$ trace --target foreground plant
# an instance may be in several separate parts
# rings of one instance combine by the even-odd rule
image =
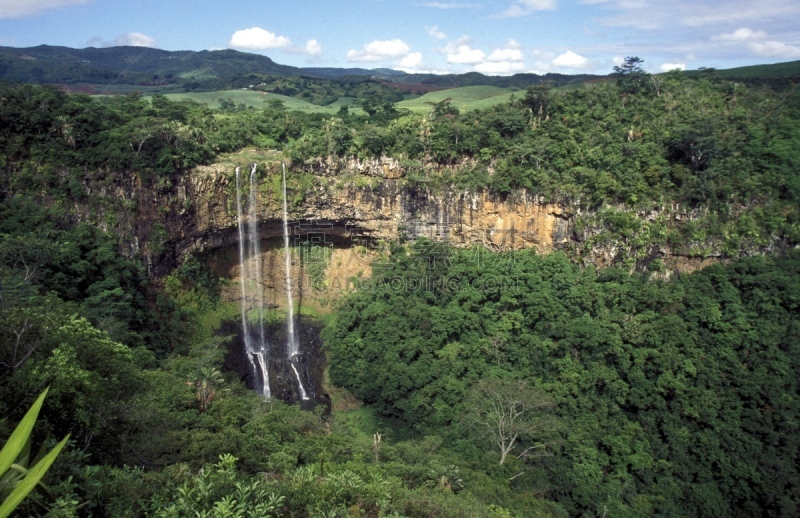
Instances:
[[[42,457],[41,454],[30,463],[34,466],[27,469],[30,452],[31,433],[48,390],[45,389],[27,413],[11,435],[0,453],[0,496],[4,497],[0,508],[0,518],[5,518],[11,514],[21,502],[36,486],[45,474],[69,439],[69,434],[48,453]]]

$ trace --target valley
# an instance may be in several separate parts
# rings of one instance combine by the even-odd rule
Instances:
[[[70,437],[46,476],[47,490],[32,490],[18,512],[33,516],[725,516],[793,515],[800,504],[798,458],[800,342],[800,96],[790,84],[798,62],[744,70],[646,73],[629,57],[629,67],[608,77],[428,76],[385,70],[299,70],[236,51],[181,53],[139,49],[142,60],[130,65],[131,48],[80,50],[48,47],[0,52],[7,81],[0,90],[0,434],[7,439],[32,403],[49,386],[32,438],[35,444]],[[70,93],[59,85],[82,84],[93,77],[121,95]]]

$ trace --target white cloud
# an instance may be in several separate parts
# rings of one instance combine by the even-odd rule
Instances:
[[[305,55],[311,57],[320,57],[323,53],[323,48],[316,39],[311,39],[301,46],[292,46],[281,48],[284,53]]]
[[[527,72],[539,75],[544,75],[552,71],[552,67],[551,63],[543,61],[536,61],[532,67]]]
[[[485,53],[478,49],[473,49],[467,45],[460,45],[456,46],[452,45],[448,45],[447,49],[447,62],[457,64],[475,64],[484,61],[485,57]]]
[[[259,27],[250,28],[236,31],[232,36],[228,45],[231,47],[255,50],[262,50],[274,48],[284,48],[293,46],[291,42],[287,37],[277,35]]]
[[[666,72],[677,69],[682,70],[686,69],[686,63],[663,63],[659,68],[661,72]]]
[[[731,33],[724,33],[710,37],[711,41],[728,42],[744,42],[756,40],[761,40],[767,38],[767,33],[763,31],[754,31],[748,28],[740,28]]]
[[[524,61],[524,56],[521,50],[512,48],[495,49],[487,59],[487,60],[493,62],[520,61]]]
[[[416,53],[411,53],[404,57],[398,62],[396,64],[394,68],[410,73],[414,73],[420,70],[423,62],[422,54],[419,52],[414,52]]]
[[[447,70],[446,73],[463,73],[467,71],[474,71],[490,75],[507,75],[525,71],[524,61],[525,57],[520,44],[513,39],[507,40],[504,47],[494,49],[488,56],[485,51],[471,46],[471,38],[465,35],[442,47],[435,49],[437,53],[444,55],[448,64],[459,65],[453,70]]]
[[[0,19],[5,18],[16,18],[34,15],[47,10],[55,8],[87,3],[90,0],[0,0]]]
[[[519,61],[499,61],[495,62],[489,61],[478,63],[473,67],[474,71],[489,75],[511,75],[516,73],[525,72],[525,64]]]
[[[571,51],[567,51],[552,60],[552,65],[559,68],[582,69],[587,69],[590,65],[590,61],[586,58],[578,54]]]
[[[616,66],[621,66],[624,62],[624,58],[620,56],[614,56],[612,59],[613,64]]]
[[[439,26],[433,26],[429,27],[424,27],[429,36],[435,39],[443,40],[447,37],[445,33],[439,30]]]
[[[307,41],[304,47],[305,53],[311,56],[320,56],[323,52],[323,48],[316,39],[312,39]]]
[[[677,26],[700,27],[727,26],[744,22],[752,23],[761,20],[772,23],[782,20],[796,19],[800,14],[800,3],[795,0],[760,0],[756,2],[749,0],[704,0],[700,2],[685,0],[581,0],[585,4],[595,4],[611,14],[598,20],[602,25],[618,27],[632,27],[642,29],[673,28]]]
[[[800,59],[800,46],[790,45],[776,41],[766,41],[762,42],[751,42],[747,45],[750,50],[759,56],[780,59]]]
[[[755,31],[748,28],[741,28],[729,33],[724,33],[710,37],[710,41],[734,46],[743,45],[753,54],[763,57],[778,59],[796,59],[800,58],[800,46],[787,44],[779,41],[766,39],[770,36],[764,31]]]
[[[119,36],[113,40],[113,46],[126,46],[149,47],[156,47],[156,39],[141,33],[136,32],[132,32]]]
[[[552,10],[556,10],[556,0],[514,0],[514,3],[504,11],[497,16],[503,18],[521,17],[529,15],[537,11]]]
[[[317,40],[308,40],[305,45],[300,46],[296,47],[287,47],[282,50],[289,54],[303,54],[307,56],[322,56],[322,47]]]
[[[353,62],[373,62],[404,57],[410,52],[410,48],[406,43],[399,39],[392,40],[376,40],[364,45],[361,50],[349,50],[347,54],[347,60]]]

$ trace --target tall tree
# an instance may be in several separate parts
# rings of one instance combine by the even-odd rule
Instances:
[[[614,66],[614,73],[617,77],[617,84],[624,93],[636,93],[642,89],[646,84],[646,80],[648,75],[644,70],[642,66],[644,60],[635,56],[629,56],[624,59],[622,65]]]
[[[509,454],[515,452],[518,458],[523,458],[544,452],[552,435],[556,428],[556,421],[546,413],[553,407],[553,401],[546,395],[530,387],[526,380],[511,380],[486,378],[479,381],[473,386],[466,402],[466,418],[474,431],[495,445],[500,454],[499,464],[504,464]]]

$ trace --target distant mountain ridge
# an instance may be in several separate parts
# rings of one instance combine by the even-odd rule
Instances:
[[[267,56],[242,52],[230,49],[209,51],[168,51],[152,48],[127,46],[77,49],[57,46],[41,45],[28,48],[0,47],[0,79],[8,81],[63,84],[89,83],[94,84],[125,84],[145,86],[162,86],[173,85],[193,89],[215,89],[223,87],[243,87],[265,76],[326,78],[334,80],[360,76],[406,83],[420,83],[450,86],[492,85],[499,86],[526,86],[544,81],[560,84],[582,81],[600,76],[555,74],[540,76],[533,74],[519,74],[507,77],[487,76],[477,73],[441,75],[429,74],[411,74],[387,68],[372,69],[317,67],[301,68],[278,64]]]
[[[302,68],[278,64],[267,56],[228,49],[208,51],[169,51],[152,48],[127,46],[77,49],[58,46],[41,45],[27,48],[0,47],[0,81],[25,82],[42,84],[87,85],[127,85],[152,89],[202,91],[249,87],[253,85],[282,78],[305,78],[334,81],[339,84],[343,81],[381,81],[404,86],[421,85],[443,88],[483,85],[510,88],[521,88],[544,83],[556,86],[609,77],[588,74],[572,75],[549,73],[545,75],[529,74],[517,74],[510,76],[487,76],[476,72],[443,75],[429,74],[412,74],[385,68],[374,69],[314,67]],[[800,76],[800,61],[716,71],[720,77],[751,82],[761,80],[780,85],[793,84]]]

